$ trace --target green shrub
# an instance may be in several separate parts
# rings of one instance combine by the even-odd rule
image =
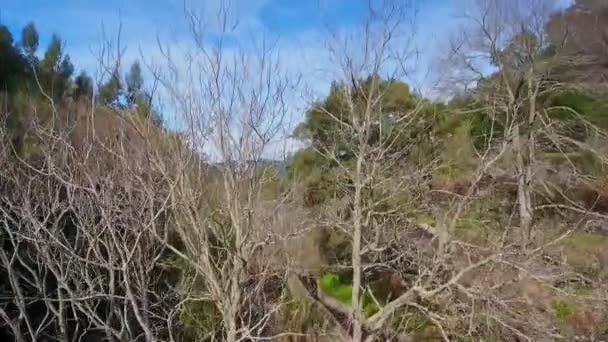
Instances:
[[[186,302],[182,305],[178,322],[180,335],[184,341],[210,341],[212,337],[220,334],[222,327],[221,323],[222,319],[214,303],[208,301],[196,300]]]
[[[601,176],[605,174],[605,166],[599,158],[593,153],[589,151],[583,151],[579,152],[572,152],[568,153],[556,152],[548,152],[544,154],[544,159],[554,165],[568,165],[572,163],[578,172],[585,175]]]
[[[379,308],[374,299],[369,291],[365,291],[363,294],[362,301],[362,310],[365,317],[369,317],[373,315],[379,311]]]
[[[335,273],[325,273],[319,280],[319,286],[323,293],[341,302],[342,303],[350,305],[352,298],[352,281],[349,276],[342,275],[342,276]],[[369,317],[376,313],[379,309],[372,295],[369,291],[363,291],[361,298],[361,303],[362,311],[365,317]]]
[[[564,322],[568,320],[568,318],[572,316],[574,310],[573,309],[570,304],[564,301],[556,301],[553,306],[555,317],[562,322]]]
[[[329,296],[343,303],[347,304],[351,304],[352,294],[352,287],[350,283],[345,283],[343,279],[341,279],[339,275],[334,273],[327,273],[321,277],[319,281],[319,285],[322,291]]]

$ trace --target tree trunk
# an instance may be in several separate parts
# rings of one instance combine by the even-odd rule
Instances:
[[[522,232],[524,238],[522,242],[525,247],[530,241],[532,233],[532,225],[534,216],[532,202],[532,181],[533,173],[532,166],[535,155],[534,125],[536,116],[536,103],[538,91],[538,82],[535,82],[534,67],[532,66],[529,70],[527,76],[528,117],[527,119],[524,146],[519,145],[519,151],[518,164],[521,165],[518,186],[518,191],[520,202],[520,209],[521,225]],[[525,158],[521,155],[525,152],[526,154]]]
[[[241,290],[240,285],[241,274],[243,271],[243,264],[240,256],[239,249],[241,238],[240,224],[235,228],[236,234],[235,254],[233,257],[233,264],[232,275],[230,275],[230,285],[229,302],[227,305],[227,312],[224,318],[227,329],[226,338],[227,342],[237,342],[237,316],[239,309],[241,297]]]
[[[239,285],[237,281],[233,281],[231,285],[230,301],[227,312],[224,318],[227,329],[226,336],[226,342],[237,342],[237,324],[236,320],[238,308],[238,302],[240,299],[240,292]]]
[[[522,142],[519,128],[517,125],[513,131],[513,139],[516,155],[516,162],[518,177],[518,186],[517,191],[520,225],[521,242],[523,246],[527,245],[529,241],[533,217],[530,201],[530,182],[531,168],[524,158],[523,153],[525,147],[529,142]]]
[[[362,215],[362,181],[361,177],[363,160],[363,154],[361,150],[357,158],[354,183],[355,188],[354,203],[353,226],[352,265],[353,269],[352,290],[352,300],[351,298],[352,309],[353,333],[352,331],[353,342],[362,342],[362,336],[361,305],[360,301],[361,275],[361,255]]]

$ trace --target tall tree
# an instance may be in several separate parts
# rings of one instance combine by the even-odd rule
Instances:
[[[133,105],[137,100],[137,98],[143,95],[143,90],[144,82],[140,65],[138,61],[135,61],[131,66],[125,78],[127,88],[126,97],[129,105]]]
[[[72,75],[74,71],[74,67],[72,63],[69,55],[65,55],[59,67],[58,74],[59,75],[61,79],[68,80]]]
[[[0,91],[8,90],[9,91],[13,90],[17,85],[17,84],[23,80],[25,69],[25,64],[17,50],[13,44],[13,36],[6,26],[0,25]]]
[[[39,65],[40,72],[39,76],[42,88],[48,95],[54,98],[60,98],[69,87],[70,77],[72,76],[74,69],[69,56],[63,52],[63,45],[59,36],[55,34],[53,35],[42,60]]]
[[[122,92],[122,86],[120,74],[117,66],[112,73],[107,81],[99,87],[100,102],[107,105],[116,104]]]
[[[93,96],[93,81],[91,77],[87,75],[87,74],[83,69],[75,79],[74,83],[75,87],[73,94],[74,99],[86,98],[89,99]]]
[[[49,72],[56,72],[59,68],[61,62],[62,52],[63,46],[60,38],[57,34],[53,34],[45,52],[43,58],[41,62],[41,67],[44,71]]]
[[[21,35],[21,44],[27,57],[29,62],[32,64],[35,58],[35,54],[38,48],[39,44],[39,36],[36,28],[33,22],[29,22],[22,30]]]

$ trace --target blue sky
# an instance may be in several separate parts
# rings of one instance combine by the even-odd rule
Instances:
[[[30,20],[34,21],[41,35],[41,51],[53,32],[58,33],[65,42],[66,48],[77,68],[91,70],[96,63],[94,53],[100,45],[102,26],[109,37],[113,37],[120,21],[122,24],[122,42],[127,48],[127,56],[134,58],[139,54],[139,50],[147,51],[156,47],[156,36],[179,41],[188,38],[188,29],[184,17],[184,0],[1,0],[0,5],[0,21],[9,27],[17,40],[21,29]],[[232,0],[231,5],[243,28],[242,32],[263,31],[278,38],[282,41],[301,47],[328,28],[335,29],[344,29],[355,24],[362,16],[365,11],[364,1],[350,0]],[[441,35],[447,29],[454,13],[453,0],[419,0],[419,39],[423,49],[430,50],[434,41],[433,36]],[[219,7],[222,0],[187,0],[188,7],[203,9],[208,13],[214,13]]]
[[[22,27],[29,21],[35,21],[41,36],[41,52],[45,47],[52,33],[58,33],[65,42],[67,51],[71,56],[77,70],[84,69],[93,73],[98,65],[96,55],[102,41],[102,26],[108,37],[115,37],[118,26],[122,23],[122,45],[126,47],[125,62],[129,63],[143,54],[147,56],[158,55],[157,35],[161,40],[183,42],[189,39],[188,29],[184,14],[184,6],[206,13],[211,17],[222,4],[227,4],[228,0],[0,0],[0,23],[8,25],[17,40]],[[319,38],[330,29],[347,30],[358,22],[366,11],[364,0],[229,0],[233,15],[239,18],[239,39],[263,32],[267,35],[278,38],[286,54],[298,59],[300,64],[315,64],[323,58],[314,54],[320,49]],[[416,45],[421,54],[416,62],[418,66],[414,87],[424,84],[426,76],[433,67],[431,61],[435,58],[440,47],[455,28],[457,15],[464,0],[415,0],[418,6]],[[564,5],[571,0],[557,0]]]
[[[39,55],[43,52],[53,32],[60,35],[77,70],[84,69],[98,79],[99,64],[96,57],[102,42],[102,27],[107,37],[114,38],[121,22],[122,26],[121,42],[126,49],[122,65],[129,64],[136,59],[151,59],[160,58],[157,42],[157,36],[162,41],[185,45],[190,41],[188,26],[184,14],[184,6],[212,17],[227,0],[0,0],[0,23],[8,26],[17,41],[22,27],[29,21],[34,21],[40,34],[40,44]],[[328,63],[327,54],[323,54],[322,37],[327,37],[328,30],[350,32],[366,13],[365,0],[230,0],[232,17],[239,19],[239,27],[232,38],[245,40],[263,33],[269,37],[278,38],[282,55],[290,68],[299,68],[297,72],[304,75],[312,86],[314,96],[323,96],[334,76],[322,69]],[[417,5],[415,44],[420,54],[415,61],[415,74],[408,81],[411,87],[426,90],[432,82],[436,58],[457,26],[456,16],[462,12],[460,7],[465,0],[414,0]],[[293,126],[302,118],[306,104],[294,109]],[[557,0],[564,6],[572,0]]]

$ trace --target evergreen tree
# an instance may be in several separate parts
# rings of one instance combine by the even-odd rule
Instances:
[[[64,55],[63,50],[63,46],[59,36],[55,34],[53,35],[42,60],[39,65],[41,85],[42,85],[44,91],[54,98],[60,98],[69,87],[70,79],[73,73],[74,69],[70,59],[69,55]]]
[[[99,94],[101,104],[117,104],[122,91],[122,87],[120,74],[117,66],[110,76],[106,83],[102,84],[99,89]]]
[[[46,72],[56,72],[59,68],[61,62],[62,52],[62,44],[60,39],[58,35],[53,34],[50,42],[45,52],[43,60],[41,62],[41,68]]]
[[[74,99],[86,98],[89,99],[93,96],[93,80],[87,74],[83,69],[75,79],[74,84],[75,82],[75,88],[73,94]]]
[[[6,26],[0,25],[0,91],[12,91],[25,77],[25,63],[16,49],[13,44],[13,38],[10,32]]]
[[[39,44],[39,36],[35,26],[33,22],[29,22],[23,29],[21,33],[21,45],[24,51],[29,62],[32,63],[35,61],[35,54],[38,48]]]
[[[58,73],[61,78],[65,80],[69,80],[69,79],[72,75],[74,71],[74,67],[72,63],[69,55],[66,55],[63,59],[59,68]]]
[[[128,104],[131,105],[135,104],[137,102],[137,98],[143,96],[143,85],[144,83],[141,68],[139,62],[135,61],[131,66],[129,71],[127,74],[125,79],[127,88],[127,93],[126,95]]]

